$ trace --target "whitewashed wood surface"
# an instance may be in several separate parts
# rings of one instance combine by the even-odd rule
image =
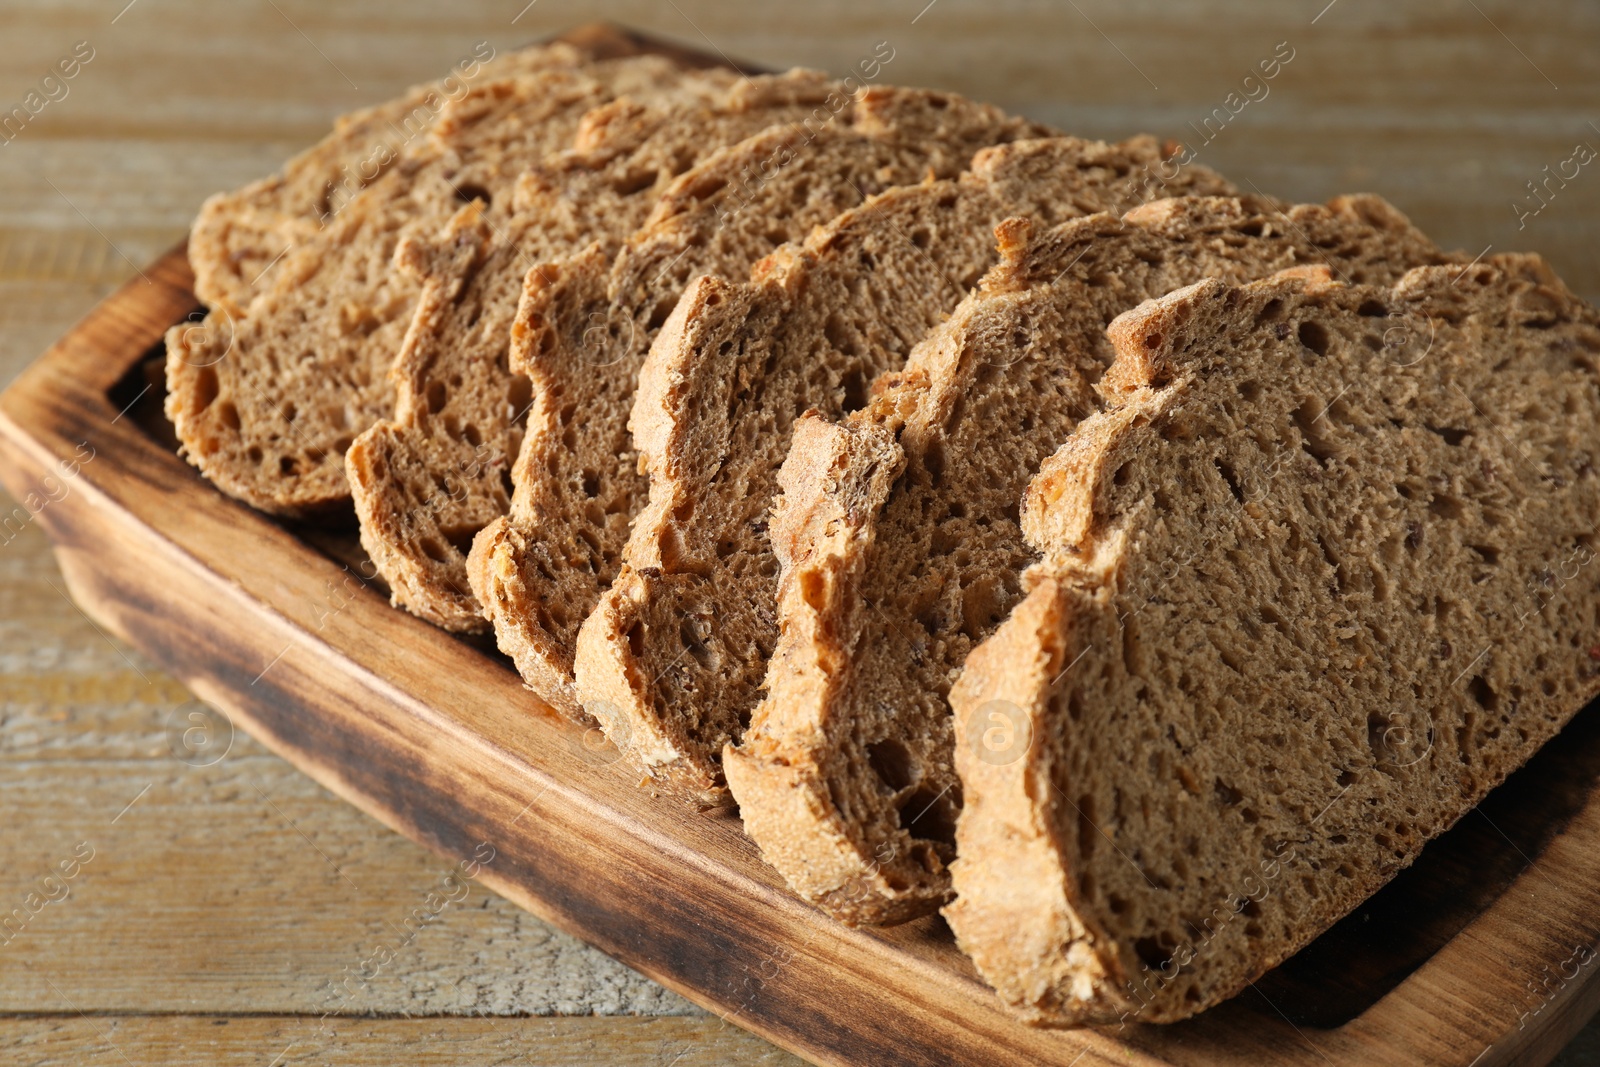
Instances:
[[[599,17],[765,66],[807,65],[842,72],[889,44],[885,80],[955,89],[1087,136],[1119,138],[1143,129],[1190,142],[1200,158],[1246,186],[1301,201],[1357,190],[1384,194],[1447,247],[1542,252],[1582,296],[1600,300],[1600,162],[1574,164],[1581,145],[1600,149],[1600,5],[1579,2],[1280,0],[1271,3],[959,0],[787,4],[660,2],[196,0],[8,0],[0,9],[0,118],[46,88],[54,97],[0,148],[0,385],[109,291],[178,239],[204,196],[261,175],[322,133],[333,116],[439,74],[483,40],[503,50]],[[195,710],[181,686],[100,633],[67,599],[42,535],[30,528],[0,544],[0,912],[22,905],[42,874],[87,841],[94,858],[0,950],[0,1063],[711,1064],[796,1062],[474,886],[431,912],[448,866],[337,801],[242,735],[218,763],[194,768],[172,757],[169,732]],[[1590,1025],[1557,1063],[1600,1064],[1600,1027]],[[65,86],[39,84],[82,41],[94,55]],[[1263,90],[1244,77],[1275,54],[1293,56]],[[377,945],[397,950],[378,973],[347,981]]]

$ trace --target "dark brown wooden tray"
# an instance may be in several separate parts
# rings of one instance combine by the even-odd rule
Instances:
[[[50,537],[74,599],[101,624],[149,656],[301,770],[385,824],[455,860],[495,851],[479,878],[501,894],[739,1025],[821,1064],[1459,1064],[1544,1064],[1600,1005],[1595,946],[1600,934],[1600,706],[1585,711],[1550,746],[1361,909],[1236,1000],[1182,1025],[1097,1031],[1039,1032],[1016,1023],[975,975],[938,918],[880,932],[835,924],[787,892],[728,814],[696,813],[669,798],[653,798],[611,748],[550,712],[492,649],[450,637],[389,606],[381,590],[362,580],[349,528],[286,526],[221,496],[174,454],[160,418],[159,347],[164,330],[198,309],[181,247],[101,304],[0,396],[0,477]],[[571,36],[618,54],[664,47],[609,27],[586,27]]]

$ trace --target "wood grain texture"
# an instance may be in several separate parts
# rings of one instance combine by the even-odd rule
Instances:
[[[170,756],[163,726],[156,720],[162,759],[99,758],[68,785],[60,760],[14,762],[6,769],[7,817],[36,831],[0,842],[0,863],[9,873],[0,902],[9,913],[53,866],[85,840],[95,851],[61,899],[44,908],[1,948],[0,1014],[51,1005],[45,974],[76,1002],[102,1012],[254,1011],[267,1013],[456,1015],[701,1014],[675,995],[453,873],[455,865],[370,831],[370,822],[273,756],[241,752],[256,747],[241,737],[217,764],[191,767]],[[152,973],[164,978],[152,987],[136,979]]]
[[[203,194],[263,173],[321,132],[329,116],[443,69],[480,39],[512,45],[603,11],[613,17],[738,57],[847,69],[879,39],[896,44],[895,80],[961,89],[1093,135],[1119,136],[1140,127],[1181,137],[1276,40],[1293,40],[1298,56],[1260,107],[1252,105],[1202,157],[1242,181],[1303,200],[1363,186],[1388,195],[1445,244],[1541,250],[1591,299],[1600,291],[1591,250],[1600,213],[1600,186],[1587,171],[1519,233],[1509,203],[1542,166],[1562,160],[1600,106],[1592,49],[1594,10],[1567,3],[1488,4],[1419,12],[1340,2],[1311,25],[1325,5],[1197,4],[1181,10],[1087,2],[1073,6],[941,0],[913,24],[924,3],[901,10],[828,2],[789,10],[691,3],[574,5],[544,0],[511,25],[522,4],[454,4],[447,13],[419,3],[315,5],[299,2],[243,7],[145,0],[119,20],[92,3],[10,5],[0,16],[0,93],[18,97],[67,44],[87,35],[101,52],[66,100],[0,153],[0,381],[5,381],[103,295],[177,238]],[[139,675],[36,574],[59,583],[36,538],[0,550],[0,565],[16,559],[33,591],[14,595],[11,570],[0,583],[6,637],[51,622],[58,632],[0,648],[8,688],[18,646],[37,659],[21,713],[6,692],[4,742],[21,739],[29,760],[59,760],[61,779],[36,786],[68,795],[125,743],[98,737],[88,711],[99,706],[124,723],[142,713]],[[362,821],[336,818],[325,802],[309,816],[332,824],[346,849],[359,853]],[[261,804],[249,795],[208,793],[186,818],[202,821],[231,804]],[[1567,991],[1539,1015],[1566,1012],[1569,1031],[1593,1005]],[[1526,998],[1539,973],[1514,974],[1504,966],[1507,996]],[[1546,1059],[1561,1026],[1526,1051],[1528,1063]],[[143,973],[158,976],[182,957],[181,942]],[[174,684],[130,652],[167,700]],[[167,883],[176,895],[204,879],[174,877]],[[432,872],[439,863],[412,853],[418,872]],[[81,916],[97,905],[86,893],[73,902]],[[297,958],[287,953],[261,961],[267,969]],[[1510,877],[1522,867],[1501,845]],[[248,998],[259,976],[237,987]],[[341,907],[332,895],[307,899]],[[224,821],[213,837],[237,832]],[[60,1010],[43,997],[35,1009]],[[428,933],[450,930],[458,915]]]
[[[733,1062],[760,1067],[789,1067],[795,1059],[754,1037],[710,1019],[475,1019],[333,1018],[324,1023],[298,1016],[83,1016],[65,1013],[0,1020],[0,1058],[32,1067],[126,1067],[130,1063],[162,1064],[168,1067],[229,1067],[247,1064],[274,1064],[278,1067],[457,1067],[467,1064],[567,1067],[572,1064],[602,1063],[616,1067],[722,1067]]]

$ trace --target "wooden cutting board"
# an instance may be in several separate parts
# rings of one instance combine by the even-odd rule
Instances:
[[[198,309],[181,247],[104,302],[0,396],[0,479],[51,539],[74,598],[99,623],[145,653],[310,776],[376,818],[455,862],[476,862],[479,879],[510,899],[743,1027],[819,1063],[994,1064],[1544,1064],[1600,1005],[1600,803],[1600,705],[1583,711],[1557,739],[1365,906],[1237,999],[1182,1025],[1048,1032],[1016,1024],[974,973],[937,917],[891,930],[846,929],[789,894],[727,814],[693,812],[671,798],[656,798],[600,738],[555,716],[488,645],[453,638],[388,605],[382,591],[366,581],[352,530],[278,523],[218,494],[178,457],[160,411],[161,334]],[[614,29],[590,26],[568,36],[616,54],[667,49]]]

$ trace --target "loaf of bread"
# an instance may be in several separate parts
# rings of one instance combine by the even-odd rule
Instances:
[[[969,651],[992,632],[1020,598],[1022,570],[1035,558],[1022,536],[1017,505],[1037,467],[1098,404],[1092,387],[1112,358],[1104,327],[1122,310],[1210,276],[1244,282],[1296,265],[1327,263],[1351,280],[1389,284],[1410,268],[1446,258],[1394,208],[1373,196],[1288,208],[1263,199],[1189,198],[1158,201],[1128,213],[1073,220],[1034,241],[1022,219],[999,229],[1001,262],[951,317],[915,349],[904,372],[883,382],[875,402],[836,425],[811,415],[801,422],[781,474],[783,493],[773,518],[772,543],[782,568],[779,602],[780,640],[767,677],[768,691],[740,747],[724,761],[748,831],[797,892],[853,922],[898,922],[934,910],[950,896],[948,871],[962,791],[956,779],[947,692]]]
[[[315,237],[285,254],[241,314],[216,305],[201,324],[182,324],[168,333],[167,409],[188,460],[224,491],[262,510],[291,517],[318,514],[349,500],[343,456],[357,435],[394,412],[394,387],[388,375],[415,309],[420,284],[414,275],[391,265],[397,248],[409,235],[428,239],[443,231],[464,202],[483,198],[489,223],[498,227],[513,212],[518,187],[534,180],[529,167],[577,140],[606,139],[606,104],[622,97],[647,106],[673,97],[706,96],[738,82],[730,72],[687,72],[661,59],[639,58],[544,70],[474,88],[445,107],[425,142],[349,199]]]
[[[509,516],[487,529],[474,548],[472,581],[500,642],[533,687],[574,713],[573,658],[579,625],[617,574],[630,522],[643,506],[648,484],[627,429],[635,383],[649,347],[689,280],[702,274],[746,277],[754,263],[785,241],[796,240],[884,187],[961,173],[978,149],[1045,132],[1040,127],[957,97],[923,91],[873,88],[839,100],[818,116],[774,127],[711,157],[674,183],[645,227],[612,258],[601,247],[530,271],[516,330],[512,364],[531,379],[534,402],[521,455],[513,472],[514,497]]]
[[[640,374],[632,421],[634,438],[650,472],[649,502],[634,524],[621,572],[581,630],[577,658],[578,690],[585,705],[641,766],[707,803],[725,798],[721,748],[741,734],[757,701],[767,658],[777,641],[775,561],[767,533],[768,513],[794,419],[810,408],[834,419],[866,403],[872,380],[901,363],[916,343],[957,305],[995,258],[991,230],[1000,219],[1020,212],[1045,222],[1139,202],[1156,188],[1150,171],[1163,157],[1150,137],[1116,146],[1054,137],[987,149],[961,178],[888,191],[758,265],[747,284],[706,276],[690,286],[663,327]],[[1231,186],[1204,168],[1189,168],[1183,178],[1198,192],[1232,192]]]
[[[558,377],[537,373],[522,356],[511,362],[512,321],[528,275],[539,292],[559,275],[572,279],[559,260],[592,244],[603,259],[645,221],[661,192],[705,157],[774,125],[796,126],[817,111],[827,115],[829,99],[848,100],[841,86],[808,71],[741,79],[707,92],[672,95],[652,105],[624,98],[588,114],[577,147],[551,156],[529,171],[517,188],[512,210],[495,225],[458,222],[422,249],[402,241],[396,260],[422,280],[417,308],[391,372],[397,391],[394,414],[356,438],[346,459],[363,545],[392,590],[395,602],[450,630],[483,630],[489,626],[467,577],[467,555],[475,534],[509,509],[514,461],[530,409],[535,419],[534,437],[549,436],[548,416],[552,411],[583,412],[578,425],[594,428],[598,438],[553,443],[565,465],[558,480],[596,488],[595,496],[572,504],[579,511],[614,507],[612,469],[624,459],[606,425],[622,427],[636,363],[606,369],[584,361],[581,352],[541,348],[540,357],[559,367]],[[801,211],[784,223],[766,222],[766,233],[813,222]],[[534,477],[554,477],[542,458],[518,469]],[[558,526],[547,535],[556,544],[569,540]],[[561,509],[540,506],[541,516],[560,516]],[[595,440],[610,454],[597,457]]]
[[[1419,267],[1390,288],[1344,284],[1315,269],[1238,288],[1212,278],[1127,312],[1109,328],[1117,358],[1100,385],[1110,409],[1083,422],[1027,489],[1023,531],[1044,558],[1027,574],[1027,595],[995,634],[973,651],[953,692],[963,808],[949,922],[985,977],[1029,1019],[1051,1023],[1177,1020],[1218,1002],[1284,959],[1392,877],[1599,693],[1600,570],[1592,566],[1600,512],[1595,426],[1600,424],[1600,315],[1574,298],[1536,257],[1506,255],[1468,266]]]
[[[808,70],[756,77],[629,55],[602,43],[474,52],[450,76],[353,115],[271,177],[206,201],[188,243],[205,318],[168,332],[166,408],[187,459],[224,492],[272,514],[307,519],[354,508],[363,544],[397,604],[449,631],[491,631],[529,686],[554,708],[603,730],[654,782],[703,806],[737,802],[746,830],[797,894],[847,923],[897,923],[941,909],[980,973],[1026,1021],[1059,1026],[1178,1021],[1225,999],[1292,954],[1392,877],[1599,693],[1600,318],[1533,256],[1444,254],[1385,201],[1362,195],[1297,207],[1240,191],[1150,138],[1090,143],[944,92],[845,85]]]

